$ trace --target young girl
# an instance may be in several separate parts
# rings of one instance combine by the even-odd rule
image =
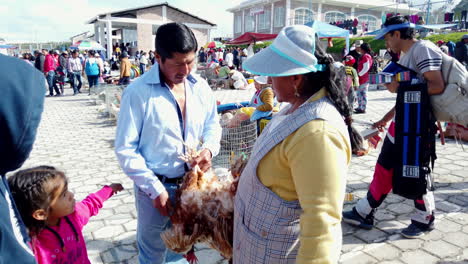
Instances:
[[[104,187],[99,191],[88,196],[81,202],[75,203],[74,194],[68,190],[68,182],[64,173],[50,166],[40,166],[20,171],[8,179],[9,184],[12,194],[22,218],[29,231],[32,241],[32,247],[39,264],[60,263],[75,263],[86,264],[90,263],[87,252],[82,230],[87,223],[90,217],[96,215],[102,206],[104,201],[123,189],[122,185],[116,183]]]

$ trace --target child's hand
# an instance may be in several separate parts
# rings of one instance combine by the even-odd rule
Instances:
[[[113,194],[114,194],[123,190],[124,189],[122,185],[119,183],[113,183],[110,185],[108,186],[113,190]]]

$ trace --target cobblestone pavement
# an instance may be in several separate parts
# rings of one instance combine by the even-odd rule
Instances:
[[[97,191],[101,186],[114,182],[121,182],[126,189],[109,199],[97,216],[93,217],[84,229],[89,255],[92,263],[136,263],[137,250],[135,243],[136,219],[132,183],[121,171],[113,151],[115,124],[98,107],[90,102],[88,95],[82,94],[75,96],[69,96],[46,98],[45,108],[33,152],[23,167],[46,164],[55,166],[65,171],[70,181],[69,186],[78,200],[83,199],[87,194]],[[412,201],[390,194],[376,214],[377,226],[372,231],[358,230],[343,223],[343,252],[340,262],[353,264],[362,263],[468,263],[468,153],[452,140],[448,140],[445,146],[437,145],[438,158],[436,162],[434,175],[437,189],[435,193],[437,213],[436,229],[421,239],[408,240],[401,237],[399,232],[409,224],[409,215],[413,209]],[[374,150],[367,156],[353,158],[348,177],[347,191],[354,194],[356,200],[345,203],[345,209],[350,209],[357,199],[365,196],[379,152]],[[395,97],[386,91],[369,91],[368,114],[356,116],[356,123],[362,125],[370,121],[376,121],[391,108]],[[226,263],[217,253],[199,245],[197,254],[201,264]],[[235,90],[221,96],[235,96]],[[66,88],[66,94],[70,94],[72,90]],[[227,98],[217,98],[223,102]],[[463,148],[468,149],[466,142]]]

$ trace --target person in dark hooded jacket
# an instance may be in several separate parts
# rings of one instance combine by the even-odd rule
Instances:
[[[461,41],[456,43],[455,52],[455,58],[461,63],[468,69],[468,34],[466,34],[462,37]]]
[[[16,58],[0,55],[0,85],[2,89],[2,95],[0,99],[0,263],[6,263],[25,264],[36,263],[34,256],[28,244],[29,240],[28,234],[14,203],[7,182],[6,173],[18,169],[28,157],[32,148],[43,109],[45,85],[45,79],[43,74],[23,61]]]

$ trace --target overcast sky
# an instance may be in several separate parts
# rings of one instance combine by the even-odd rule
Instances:
[[[68,41],[70,37],[89,30],[94,31],[92,26],[83,24],[88,20],[98,14],[124,9],[137,7],[165,2],[165,0],[47,0],[0,0],[0,37],[11,43],[16,42],[35,42],[58,41]],[[166,0],[171,5],[205,19],[213,23],[217,24],[217,29],[210,35],[214,37],[232,35],[232,26],[233,20],[232,13],[226,11],[227,8],[233,7],[244,0]],[[414,3],[424,2],[426,0],[413,0]]]

